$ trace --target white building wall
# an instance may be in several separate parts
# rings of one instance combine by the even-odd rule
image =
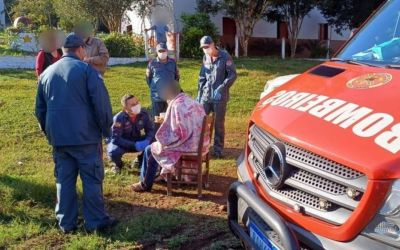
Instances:
[[[318,39],[319,35],[319,24],[326,23],[326,20],[318,9],[314,8],[304,19],[303,24],[299,34],[299,39]],[[181,32],[182,28],[181,15],[184,13],[192,14],[196,12],[196,0],[170,0],[173,1],[175,28],[175,32]],[[277,22],[271,23],[264,20],[260,20],[255,24],[252,37],[277,38]],[[141,33],[141,21],[134,11],[128,11],[127,14],[133,27],[133,32],[137,33]],[[209,16],[218,29],[221,36],[223,33],[223,20],[224,14],[221,12],[214,16]],[[330,34],[332,40],[347,40],[350,34],[350,30],[343,30],[341,34],[336,33],[332,27]],[[146,27],[150,27],[150,23],[147,19]]]
[[[268,22],[264,20],[261,20],[256,23],[254,28],[253,31],[253,37],[258,37],[273,38],[277,38],[277,24],[275,21],[274,23]]]

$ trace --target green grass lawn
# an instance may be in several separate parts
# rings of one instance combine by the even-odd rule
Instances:
[[[243,59],[236,61],[238,72],[238,78],[231,90],[231,99],[226,120],[226,148],[227,158],[211,161],[210,189],[206,191],[203,200],[196,199],[196,191],[191,187],[176,188],[173,197],[166,197],[166,186],[156,185],[152,193],[134,194],[129,190],[129,184],[138,181],[137,170],[124,169],[122,175],[116,176],[106,174],[104,189],[108,212],[122,221],[115,230],[106,234],[88,234],[81,228],[76,234],[65,236],[59,232],[54,214],[55,188],[51,150],[39,129],[34,114],[34,102],[36,87],[34,72],[23,70],[0,70],[0,133],[2,137],[0,141],[0,248],[33,249],[118,249],[213,249],[240,248],[239,242],[230,234],[226,221],[226,213],[220,208],[226,201],[226,192],[229,184],[236,179],[235,160],[243,146],[247,121],[264,85],[265,81],[280,75],[299,73],[316,64],[315,62],[299,60],[290,60],[284,61],[272,58],[262,59]],[[139,97],[143,106],[148,107],[150,103],[148,89],[144,79],[146,63],[112,67],[106,73],[105,79],[110,95],[115,114],[120,110],[120,97],[126,93],[132,93]],[[181,83],[185,91],[194,97],[197,92],[197,78],[201,61],[189,60],[181,60],[179,64],[181,75]],[[127,155],[124,159],[128,166],[135,155]],[[79,182],[79,194],[81,189]]]

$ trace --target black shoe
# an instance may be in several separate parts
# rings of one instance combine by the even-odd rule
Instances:
[[[213,158],[214,157],[218,159],[221,159],[225,157],[223,156],[222,152],[213,152],[212,156],[213,154]]]
[[[100,225],[96,228],[92,229],[87,229],[87,232],[90,233],[99,232],[104,233],[102,232],[107,232],[113,229],[119,222],[117,219],[110,217],[108,221],[107,222]]]

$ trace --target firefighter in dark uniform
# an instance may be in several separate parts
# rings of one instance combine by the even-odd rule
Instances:
[[[200,41],[200,48],[202,48],[204,52],[203,63],[200,71],[198,85],[198,95],[197,100],[202,103],[207,114],[213,112],[215,115],[215,125],[214,148],[214,156],[218,157],[218,158],[223,156],[225,129],[225,118],[227,103],[229,100],[229,89],[233,84],[237,77],[235,66],[231,57],[226,51],[216,47],[211,37],[205,35]]]
[[[166,111],[168,105],[166,101],[161,98],[159,92],[161,85],[169,83],[175,81],[173,80],[179,81],[179,71],[175,60],[168,57],[167,47],[165,43],[159,43],[156,48],[157,52],[157,58],[149,62],[146,72],[146,77],[147,83],[150,89],[150,92],[152,104],[152,113],[153,117],[158,116],[162,113]]]
[[[106,212],[103,197],[103,188],[104,170],[102,156],[102,136],[106,138],[111,134],[110,128],[112,124],[112,112],[108,92],[100,74],[89,65],[82,61],[85,55],[85,45],[82,39],[73,33],[67,36],[63,46],[64,56],[58,61],[47,68],[39,78],[36,102],[36,116],[42,129],[53,148],[57,194],[56,215],[61,229],[65,234],[76,230],[79,210],[76,189],[78,173],[82,181],[83,193],[83,212],[86,230],[91,231],[107,229],[115,225],[117,221],[109,216]]]
[[[113,165],[112,171],[119,174],[123,165],[122,160],[123,155],[128,152],[142,152],[150,143],[153,139],[155,134],[154,124],[145,110],[141,108],[141,104],[137,98],[130,94],[122,96],[121,103],[124,109],[114,116],[114,121],[112,127],[112,135],[109,143],[107,147],[107,153],[114,166]],[[142,153],[138,157],[138,165],[141,165]]]

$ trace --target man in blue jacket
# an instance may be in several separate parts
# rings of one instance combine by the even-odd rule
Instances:
[[[205,35],[200,42],[200,48],[204,51],[203,63],[200,71],[198,83],[198,93],[197,100],[202,103],[207,114],[211,112],[215,114],[215,131],[213,152],[215,156],[219,158],[223,156],[225,132],[225,125],[224,127],[227,104],[229,100],[229,89],[233,84],[237,77],[235,66],[231,57],[226,51],[216,47],[211,37]]]
[[[149,62],[146,72],[146,78],[150,91],[151,98],[152,104],[152,115],[157,116],[166,111],[167,107],[167,102],[160,97],[160,89],[162,85],[170,83],[174,81],[174,80],[179,81],[180,76],[178,68],[175,60],[168,57],[167,47],[165,43],[161,43],[156,46],[157,52],[157,58]]]
[[[112,134],[110,142],[107,147],[107,152],[109,157],[114,165],[112,171],[119,174],[123,165],[122,160],[123,155],[128,152],[142,152],[150,143],[154,139],[155,131],[154,125],[147,112],[142,108],[138,98],[130,94],[122,96],[121,103],[124,109],[113,117]],[[138,157],[138,164],[141,165],[142,153]]]
[[[55,164],[55,172],[57,192],[56,216],[59,222],[59,226],[64,233],[71,233],[77,229],[78,205],[76,190],[76,184],[78,172],[82,181],[83,189],[83,212],[86,230],[93,231],[108,229],[114,226],[118,222],[106,213],[103,197],[103,186],[104,170],[102,156],[102,137],[109,137],[112,123],[112,111],[108,93],[100,74],[89,65],[82,61],[85,56],[85,45],[82,39],[73,33],[67,36],[63,46],[64,56],[57,62],[49,67],[39,78],[36,102],[36,116],[42,130],[45,134],[49,143],[53,148],[53,157]]]

